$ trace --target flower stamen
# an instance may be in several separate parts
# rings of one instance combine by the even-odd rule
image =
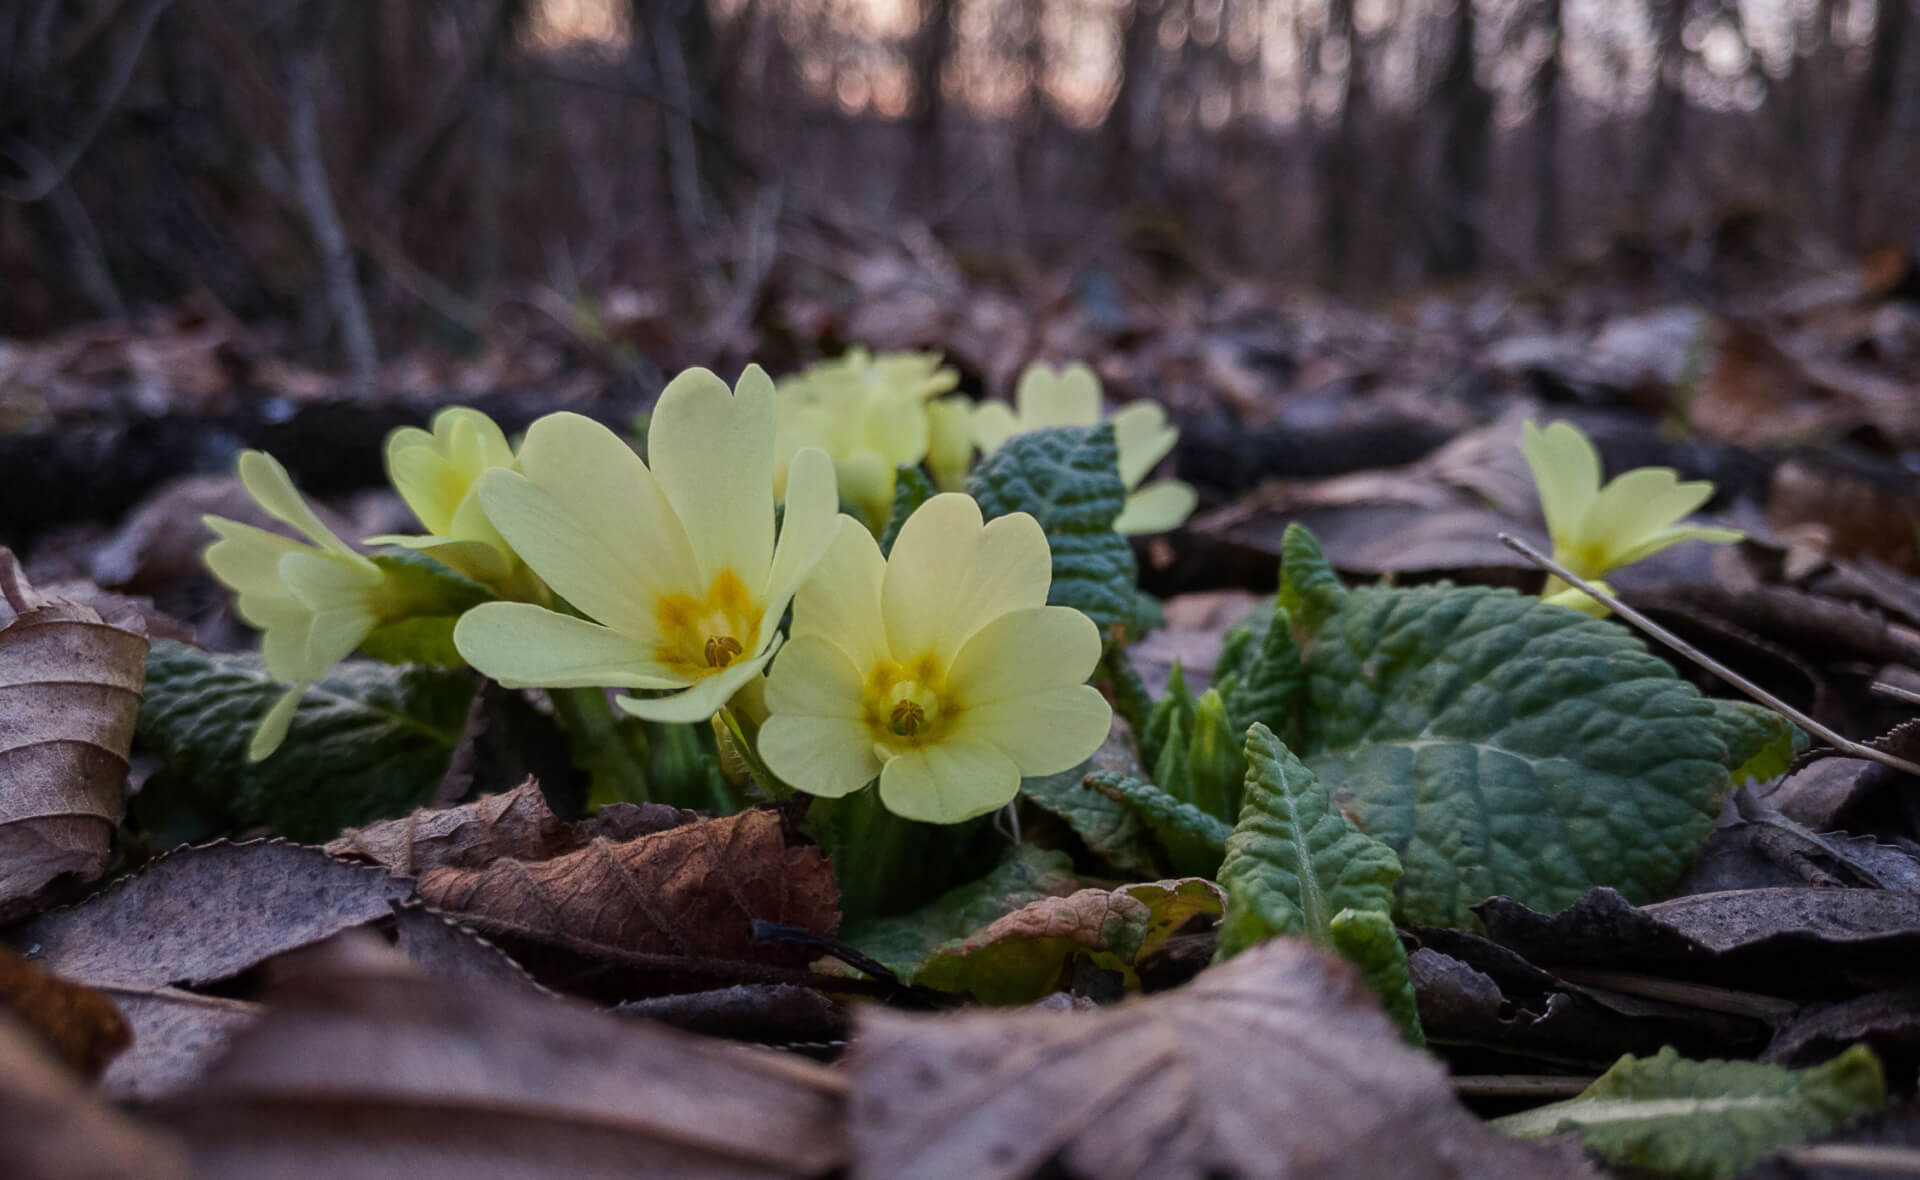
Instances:
[[[915,736],[926,722],[925,711],[921,705],[911,700],[901,700],[896,702],[892,709],[889,728],[895,734],[901,736]]]
[[[729,635],[709,636],[705,644],[705,656],[708,667],[723,668],[729,665],[734,658],[743,652],[743,645],[736,639]]]

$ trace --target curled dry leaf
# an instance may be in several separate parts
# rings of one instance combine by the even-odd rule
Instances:
[[[140,631],[107,625],[92,607],[41,596],[28,585],[12,552],[0,547],[0,785],[0,923],[30,913],[49,887],[90,882],[105,870],[112,834],[122,813],[122,792],[144,673],[147,639]]]
[[[324,847],[329,854],[381,865],[400,876],[419,876],[432,869],[445,867],[477,869],[503,858],[527,861],[546,860],[580,848],[597,835],[612,840],[627,840],[680,825],[694,818],[693,813],[657,804],[609,804],[593,818],[574,824],[554,816],[538,784],[530,779],[512,790],[449,808],[421,808],[405,818],[382,821],[345,832]]]
[[[9,1011],[21,1027],[37,1036],[69,1069],[90,1079],[97,1077],[109,1060],[131,1043],[131,1027],[109,999],[96,990],[50,974],[17,953],[0,946],[0,1011]]]
[[[756,944],[750,928],[756,918],[831,936],[837,927],[838,892],[829,864],[817,847],[789,845],[777,812],[758,810],[716,819],[705,819],[623,842],[597,837],[580,849],[543,862],[500,859],[482,868],[435,868],[420,876],[420,897],[488,935],[592,954],[602,952],[801,964],[818,952],[800,943]]]
[[[882,1010],[862,1014],[848,1066],[853,1085],[849,1113],[855,1178],[969,1177],[974,1180],[1027,1177],[1053,1160],[1065,1176],[1125,1180],[1193,1180],[1212,1175],[1348,1177],[1594,1177],[1584,1162],[1540,1153],[1492,1133],[1456,1102],[1438,1062],[1407,1048],[1352,967],[1302,942],[1277,938],[1206,972],[1185,988],[1089,1013],[1036,1011],[915,1017]]]
[[[110,1094],[153,1098],[194,1075],[225,1037],[256,1014],[256,1005],[187,990],[234,977],[269,958],[390,915],[392,902],[408,899],[411,886],[379,869],[337,861],[317,849],[274,840],[234,844],[225,841],[176,851],[75,906],[49,912],[9,933],[10,942],[52,972],[106,991],[135,1028],[135,1047],[110,1066],[102,1083]]]
[[[129,1176],[149,1180],[186,1180],[189,1170],[176,1145],[111,1109],[78,1079],[60,1068],[44,1051],[42,1045],[13,1022],[0,1015],[0,1174],[37,1180],[123,1180]]]
[[[718,1043],[642,1021],[627,1021],[574,1004],[407,976],[360,953],[333,969],[316,961],[275,995],[267,1016],[240,1036],[199,1085],[169,1105],[162,1117],[190,1144],[197,1175],[208,1178],[272,1176],[341,1178],[393,1176],[400,1159],[410,1180],[537,1177],[689,1176],[693,1177],[819,1176],[843,1162],[843,1078],[798,1058]]]

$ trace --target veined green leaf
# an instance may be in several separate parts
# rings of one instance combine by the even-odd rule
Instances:
[[[1193,803],[1200,811],[1230,822],[1239,812],[1245,775],[1244,738],[1236,738],[1225,702],[1217,691],[1210,688],[1197,701],[1191,737],[1188,744],[1187,771]]]
[[[254,728],[287,687],[273,680],[256,653],[216,655],[178,642],[157,639],[151,647],[136,735],[141,747],[163,759],[165,785],[191,798],[199,810],[238,825],[265,824],[278,833],[304,842],[321,843],[346,828],[406,813],[428,801],[444,772],[460,734],[477,681],[463,672],[350,660],[307,688],[297,707],[286,742],[273,757],[254,764],[245,757]]]
[[[1419,1020],[1406,952],[1390,916],[1380,911],[1345,909],[1336,914],[1329,925],[1329,937],[1332,947],[1361,970],[1362,976],[1381,1002],[1387,1014],[1399,1024],[1406,1040],[1418,1048],[1427,1044]]]
[[[1176,874],[1212,878],[1218,874],[1231,826],[1189,803],[1182,802],[1155,785],[1129,776],[1110,773],[1098,773],[1087,776],[1088,792],[1116,802],[1154,834]]]
[[[1866,1045],[1857,1045],[1820,1066],[1796,1071],[1741,1061],[1683,1059],[1672,1046],[1645,1060],[1627,1054],[1575,1099],[1492,1120],[1494,1128],[1518,1137],[1539,1138],[1565,1131],[1577,1132],[1588,1146],[1614,1165],[1631,1165],[1680,1180],[1717,1180],[1741,1173],[1772,1152],[1836,1130],[1852,1118],[1880,1108],[1885,1102],[1885,1080],[1880,1062]]]
[[[1110,424],[1091,427],[1058,427],[1016,436],[986,458],[968,478],[968,490],[989,520],[1020,510],[1032,514],[1042,526],[1051,547],[1053,575],[1048,603],[1079,608],[1102,627],[1130,628],[1137,624],[1136,564],[1129,542],[1112,528],[1124,505],[1127,490],[1118,473],[1118,454]]]
[[[1444,586],[1341,590],[1311,536],[1296,526],[1287,532],[1280,602],[1308,628],[1300,646],[1308,684],[1301,755],[1360,827],[1396,850],[1404,868],[1393,913],[1402,922],[1459,927],[1474,926],[1472,905],[1501,893],[1543,912],[1562,910],[1594,885],[1608,885],[1639,902],[1679,876],[1712,826],[1734,765],[1719,710],[1623,627],[1504,590]]]
[[[904,976],[936,948],[987,927],[1001,917],[1043,897],[1062,896],[1073,891],[1077,884],[1068,855],[1023,844],[1015,846],[996,868],[979,879],[950,890],[922,908],[903,915],[850,924],[841,931],[842,940]]]
[[[1805,742],[1806,735],[1781,716],[1758,704],[1741,701],[1714,700],[1716,716],[1728,748],[1731,784],[1736,787],[1751,781],[1765,781],[1784,773]]]
[[[1152,706],[1145,729],[1139,736],[1143,765],[1157,768],[1172,728],[1177,722],[1183,734],[1191,732],[1198,701],[1186,684],[1183,666],[1177,659],[1171,667],[1165,695]]]

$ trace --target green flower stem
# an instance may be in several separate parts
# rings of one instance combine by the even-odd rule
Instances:
[[[718,714],[754,778],[775,802],[784,801],[794,796],[796,790],[772,773],[758,754],[752,743],[747,737],[739,719],[730,707],[723,706]]]
[[[909,912],[989,870],[1004,846],[988,815],[946,826],[905,819],[885,810],[876,787],[870,786],[840,798],[813,798],[806,816],[805,829],[829,855],[840,890],[843,929],[871,919]]]
[[[651,799],[648,770],[648,745],[643,727],[636,724],[622,724],[603,689],[596,687],[547,690],[556,718],[571,737],[574,764],[591,775],[588,804],[595,807],[612,802],[645,802]]]

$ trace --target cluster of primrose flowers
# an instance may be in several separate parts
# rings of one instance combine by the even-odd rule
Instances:
[[[646,462],[612,431],[575,413],[554,413],[535,421],[516,451],[491,419],[462,407],[440,412],[429,430],[398,430],[385,448],[388,477],[427,533],[368,540],[421,552],[481,588],[490,599],[460,613],[451,640],[466,663],[508,687],[621,689],[616,706],[651,721],[697,723],[720,717],[767,784],[838,798],[877,781],[881,804],[905,818],[952,824],[1010,803],[1022,777],[1062,772],[1084,761],[1108,735],[1112,710],[1089,680],[1102,650],[1097,627],[1074,608],[1047,605],[1052,555],[1040,525],[1023,512],[985,522],[974,500],[953,490],[931,497],[903,523],[889,559],[876,544],[898,466],[926,462],[943,489],[960,485],[975,448],[991,450],[1017,431],[1100,420],[1099,388],[1087,369],[1032,370],[1021,379],[1016,411],[937,397],[956,382],[935,356],[853,354],[805,372],[781,390],[756,366],[732,389],[708,370],[687,370],[666,387],[648,425]],[[264,509],[307,543],[214,516],[207,565],[236,592],[236,613],[260,632],[268,673],[292,686],[257,729],[249,756],[264,759],[282,743],[303,689],[381,629],[433,611],[415,584],[339,538],[319,520],[272,457],[248,451],[238,464],[244,485]],[[1123,477],[1133,487],[1175,442],[1158,407],[1116,416]],[[1146,489],[1132,529],[1173,528],[1193,507],[1191,489],[1163,483]],[[793,608],[784,648],[779,625]]]

